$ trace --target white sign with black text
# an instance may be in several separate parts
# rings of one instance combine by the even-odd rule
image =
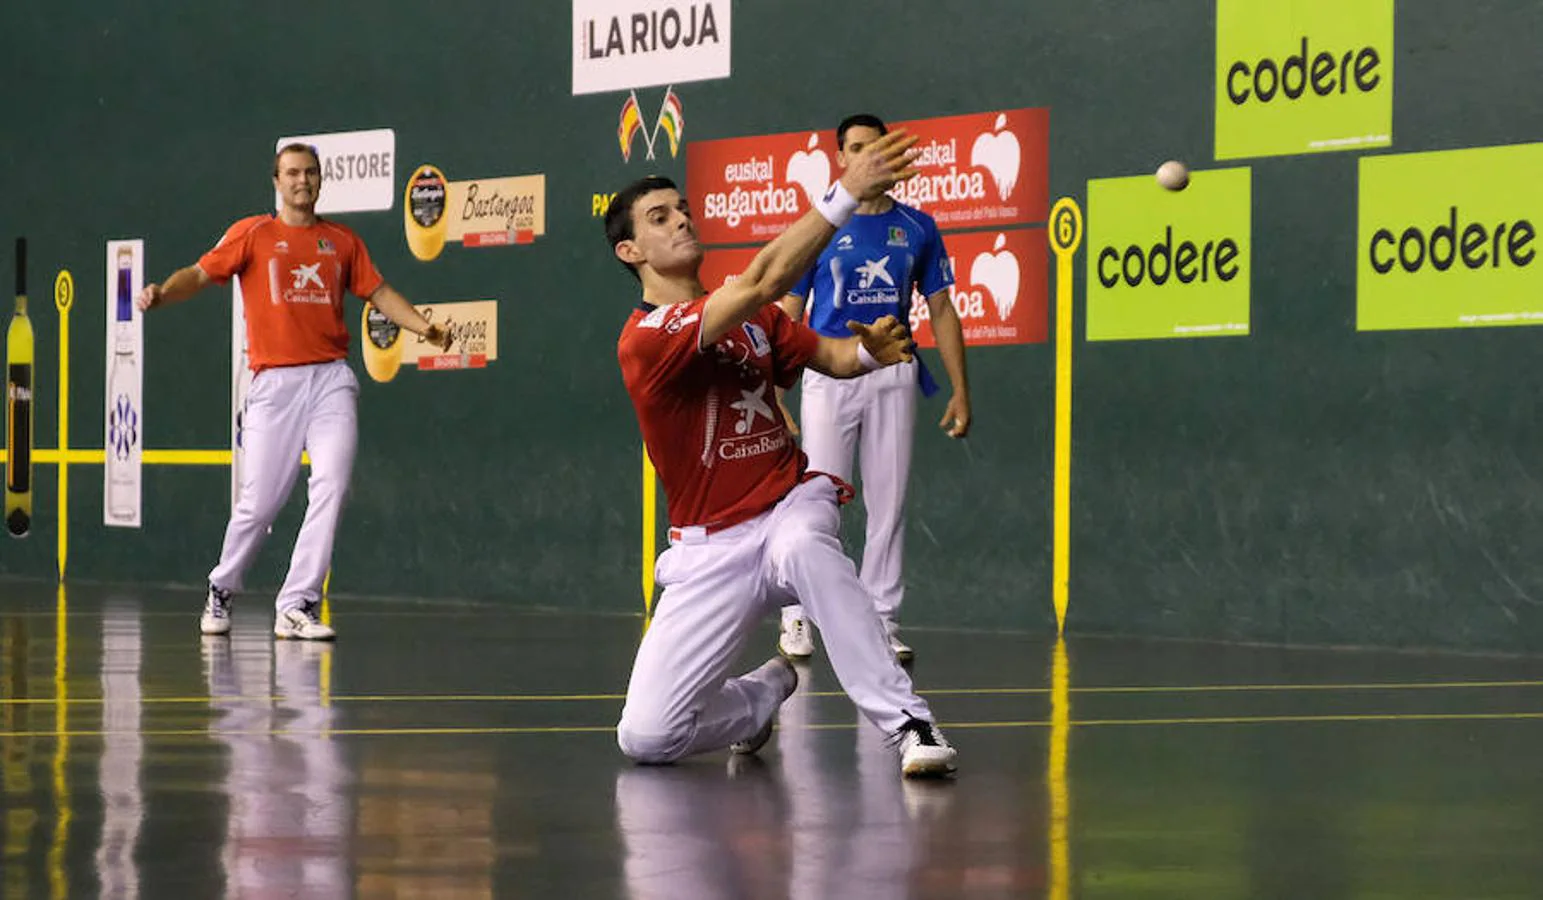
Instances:
[[[394,183],[395,137],[393,128],[281,137],[275,143],[275,153],[287,145],[296,143],[314,146],[321,166],[321,187],[315,211],[321,214],[391,210],[397,192]],[[280,197],[275,191],[275,210],[281,207]]]
[[[573,95],[577,95],[725,78],[731,75],[731,0],[573,0]]]

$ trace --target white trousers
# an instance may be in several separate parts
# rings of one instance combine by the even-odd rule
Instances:
[[[757,622],[778,606],[801,600],[823,636],[830,663],[842,687],[865,717],[886,733],[894,733],[909,717],[932,721],[929,706],[914,693],[910,678],[890,652],[884,627],[840,542],[836,486],[828,478],[816,478],[798,485],[772,509],[751,520],[710,535],[689,528],[657,559],[656,582],[664,587],[652,621],[638,648],[618,730],[618,743],[625,755],[642,762],[665,763],[699,752],[719,749],[757,733],[776,712],[783,698],[781,684],[751,675],[726,679],[727,672]]]
[[[250,385],[244,409],[243,450],[245,455],[238,501],[228,524],[219,561],[208,577],[213,586],[239,593],[245,575],[291,491],[300,472],[302,451],[309,451],[311,463],[306,514],[296,540],[288,573],[274,605],[281,612],[318,600],[331,559],[337,527],[346,497],[357,447],[357,378],[342,360],[319,364],[268,369],[257,374]]]
[[[903,599],[904,511],[916,418],[916,373],[914,363],[893,366],[851,379],[835,379],[807,369],[803,375],[799,418],[803,447],[812,470],[827,472],[853,484],[854,453],[858,454],[861,477],[860,497],[867,517],[860,578],[873,595],[881,618],[895,622]],[[785,607],[782,619],[804,618],[801,606]]]

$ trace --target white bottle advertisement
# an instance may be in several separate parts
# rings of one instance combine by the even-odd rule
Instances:
[[[133,302],[143,285],[143,241],[138,239],[107,242],[106,315],[106,356],[104,502],[104,523],[109,527],[141,528],[143,407],[142,398],[143,348],[142,316]]]
[[[243,432],[245,399],[252,377],[248,356],[243,296],[239,278],[231,278],[232,291],[231,374],[231,444],[232,462],[230,474],[230,500],[233,513],[239,497],[243,458]]]

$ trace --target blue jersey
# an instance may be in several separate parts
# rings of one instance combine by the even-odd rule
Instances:
[[[954,284],[952,269],[935,221],[925,213],[897,202],[884,214],[856,215],[832,238],[815,265],[789,293],[803,298],[810,312],[810,327],[822,335],[839,338],[852,336],[846,321],[853,320],[868,324],[886,315],[895,315],[903,325],[909,322],[913,285],[925,298]]]

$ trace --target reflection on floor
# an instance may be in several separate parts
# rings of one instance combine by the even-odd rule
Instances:
[[[961,750],[961,775],[952,782],[904,782],[886,738],[860,719],[818,656],[783,710],[778,735],[757,759],[707,755],[673,767],[633,767],[618,754],[613,731],[639,622],[624,618],[353,600],[332,611],[342,637],[336,645],[274,641],[265,610],[238,608],[230,637],[202,639],[195,629],[199,597],[150,589],[0,585],[0,891],[6,897],[796,897],[803,898],[1532,896],[1543,881],[1543,770],[1534,761],[1543,737],[1543,660],[1286,650],[1079,638],[1060,646],[1041,637],[914,630],[917,681]],[[774,639],[770,622],[745,662],[758,662]]]

